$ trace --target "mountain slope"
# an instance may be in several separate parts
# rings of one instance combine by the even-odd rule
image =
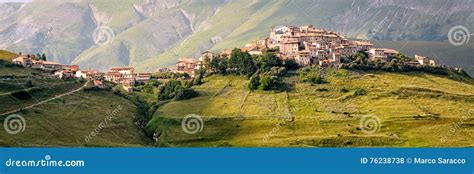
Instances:
[[[0,115],[0,122],[11,124],[0,131],[0,146],[31,147],[35,146],[48,147],[54,146],[58,147],[67,146],[72,147],[95,146],[146,146],[150,141],[135,124],[135,118],[139,115],[137,106],[131,101],[104,90],[88,90],[81,88],[84,84],[74,80],[65,80],[53,78],[39,70],[31,68],[22,68],[14,66],[10,66],[0,63]],[[21,124],[19,119],[14,118],[7,122],[7,117],[20,115],[24,120]],[[61,95],[77,89],[82,89],[70,95]],[[27,107],[39,103],[41,104],[33,107]],[[18,110],[15,114],[7,114]],[[18,134],[13,134],[16,130]]]
[[[0,60],[4,60],[11,61],[12,59],[13,58],[19,55],[16,54],[8,51],[2,50],[0,50]]]
[[[426,0],[415,1],[371,0],[311,0],[291,1],[279,0],[275,1],[257,0],[208,0],[202,1],[180,0],[138,0],[110,2],[106,0],[76,0],[72,1],[38,0],[31,3],[24,4],[12,3],[0,3],[0,9],[7,9],[1,12],[0,27],[0,48],[20,52],[45,52],[52,60],[64,63],[74,63],[86,67],[104,70],[114,66],[134,66],[141,70],[151,71],[158,67],[170,66],[180,57],[197,57],[200,52],[211,49],[216,50],[241,46],[247,42],[268,35],[269,28],[279,25],[293,25],[314,24],[315,26],[346,33],[349,37],[389,40],[409,40],[442,41],[447,40],[447,33],[452,26],[463,25],[469,28],[474,28],[474,4],[472,0],[436,1]],[[93,33],[95,29],[102,26],[110,27],[115,37],[108,44],[99,45],[94,42]]]
[[[474,104],[474,95],[472,78],[461,81],[450,79],[446,76],[441,76],[415,72],[405,73],[367,72],[363,73],[343,70],[339,70],[327,77],[328,83],[316,85],[298,82],[292,77],[287,80],[293,82],[293,90],[285,92],[273,92],[249,91],[245,85],[249,82],[245,77],[227,76],[213,76],[206,78],[204,85],[192,87],[201,93],[199,97],[183,101],[173,101],[159,108],[154,117],[147,127],[149,133],[157,133],[160,137],[159,144],[165,146],[177,146],[218,147],[222,146],[247,147],[318,147],[322,146],[335,147],[349,146],[364,147],[384,146],[395,147],[460,147],[473,146],[474,120],[472,116]],[[187,133],[182,125],[183,118],[193,114],[201,118],[202,122],[189,126],[188,130],[202,130],[194,134]],[[371,124],[366,126],[364,118],[370,119]],[[361,90],[367,91],[363,94],[356,94]],[[371,129],[374,132],[363,132]]]

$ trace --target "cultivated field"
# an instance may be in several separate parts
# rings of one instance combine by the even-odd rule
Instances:
[[[247,82],[244,77],[226,76],[212,76],[206,79],[206,83],[195,88],[201,93],[200,97],[185,101],[173,101],[159,108],[146,129],[160,133],[159,146],[249,146],[254,147],[269,146],[286,147],[301,146],[305,147],[324,146],[384,146],[407,147],[431,147],[452,146],[457,147],[474,146],[474,92],[473,80],[454,80],[446,77],[421,73],[385,73],[381,72],[359,73],[341,70],[330,73],[327,78],[329,83],[318,85],[297,82],[296,76],[285,79],[293,86],[293,90],[286,92],[272,92],[250,91],[245,86]],[[203,120],[203,130],[195,134],[187,134],[182,130],[181,119],[189,114],[198,114]],[[379,124],[360,125],[365,118],[377,119]],[[362,95],[359,91],[366,91]]]

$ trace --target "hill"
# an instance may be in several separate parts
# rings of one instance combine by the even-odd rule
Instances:
[[[90,146],[146,146],[149,141],[144,135],[142,130],[137,128],[135,124],[135,120],[138,114],[137,106],[132,102],[119,96],[115,95],[111,92],[102,90],[98,91],[83,89],[77,92],[59,97],[56,97],[74,90],[78,89],[86,83],[74,80],[64,80],[53,78],[39,70],[6,65],[2,64],[0,68],[0,115],[0,120],[3,124],[11,114],[4,114],[18,109],[22,109],[15,113],[21,116],[24,120],[19,129],[12,126],[8,128],[4,127],[0,133],[0,146],[28,147],[37,146],[43,147],[48,146],[58,147],[67,146],[71,147]],[[20,130],[24,127],[24,131],[14,134],[10,134],[7,130]],[[41,102],[42,104],[29,108],[28,106]],[[56,99],[48,100],[55,97]]]
[[[471,55],[474,55],[474,42],[470,43],[460,46],[453,46],[448,42],[426,41],[374,41],[375,46],[380,47],[393,48],[398,50],[402,53],[409,56],[414,57],[415,54],[422,55],[434,58],[437,62],[444,65],[463,68],[471,77],[474,77],[474,60]]]
[[[474,80],[457,81],[448,77],[415,72],[405,73],[371,72],[366,73],[343,70],[334,70],[327,78],[329,83],[317,85],[299,82],[295,77],[287,77],[286,81],[294,86],[291,91],[279,92],[248,91],[246,78],[233,76],[213,76],[206,78],[204,84],[193,88],[201,93],[199,97],[184,101],[173,101],[159,108],[154,117],[147,127],[149,133],[155,132],[160,138],[159,146],[240,147],[256,147],[269,146],[273,147],[356,146],[427,147],[460,147],[473,146],[474,120],[472,116],[474,104]],[[202,128],[202,132],[190,134],[184,132],[181,124],[184,117],[191,114],[197,114],[203,121],[195,130]],[[367,118],[371,119],[370,123],[377,123],[366,125],[362,120]],[[367,133],[367,129],[375,131]]]
[[[12,59],[13,58],[19,56],[16,54],[8,51],[2,50],[0,50],[0,60],[2,60],[11,61]]]
[[[279,25],[295,25],[312,24],[318,27],[345,33],[350,37],[363,39],[370,38],[377,40],[408,40],[445,41],[450,28],[457,25],[463,25],[469,28],[474,28],[474,24],[467,19],[474,13],[473,3],[468,0],[442,1],[443,0],[398,1],[388,0],[384,1],[372,0],[330,0],[314,1],[310,0],[290,1],[241,0],[237,1],[221,0],[196,1],[186,0],[136,0],[115,2],[113,6],[106,0],[85,0],[69,1],[39,0],[28,4],[10,3],[0,3],[1,12],[0,27],[0,48],[31,53],[46,53],[52,61],[78,64],[82,67],[104,70],[114,66],[133,66],[140,70],[152,71],[159,67],[171,66],[177,59],[184,56],[193,57],[203,51],[239,47],[247,42],[267,35],[270,28]],[[111,36],[104,45],[94,43],[93,32],[101,26],[105,26],[106,30]],[[446,60],[454,59],[447,54]],[[471,56],[466,53],[465,57]]]

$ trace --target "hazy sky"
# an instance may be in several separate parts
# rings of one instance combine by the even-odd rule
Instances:
[[[0,3],[15,2],[30,2],[34,0],[0,0]]]

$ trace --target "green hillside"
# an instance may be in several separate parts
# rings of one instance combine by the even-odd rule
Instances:
[[[303,83],[292,71],[284,79],[291,89],[283,92],[266,91],[249,91],[246,86],[248,82],[246,77],[213,75],[204,79],[204,84],[192,87],[201,94],[193,99],[178,101],[157,101],[157,95],[138,92],[121,97],[108,90],[98,90],[84,89],[30,108],[22,109],[15,113],[25,118],[25,130],[17,134],[9,134],[5,128],[0,132],[0,146],[114,146],[129,146],[216,147],[285,147],[358,146],[421,147],[473,147],[474,119],[474,80],[453,74],[447,76],[435,75],[420,72],[394,73],[373,71],[362,72],[328,68],[325,75],[327,83],[321,84]],[[32,105],[79,88],[86,83],[74,80],[62,80],[48,77],[39,70],[2,64],[0,75],[0,112],[5,113]],[[184,133],[182,126],[183,117],[194,113],[203,119],[202,131],[195,134]],[[137,119],[148,118],[149,113],[153,114],[144,131],[137,127]],[[378,124],[360,125],[362,120],[368,118],[378,121]],[[3,123],[9,114],[2,114],[0,119]],[[158,142],[154,143],[151,137],[154,133],[158,138]],[[141,100],[134,100],[132,96],[138,96]],[[376,130],[367,134],[366,130]]]
[[[474,120],[472,116],[474,105],[474,80],[458,81],[442,76],[419,73],[397,73],[375,72],[364,73],[342,70],[337,70],[328,77],[329,83],[318,85],[296,82],[295,76],[286,79],[293,86],[293,90],[286,92],[272,92],[250,91],[246,88],[247,81],[244,77],[226,76],[214,76],[207,78],[205,84],[193,88],[200,92],[202,96],[185,101],[173,101],[161,107],[147,127],[149,132],[157,132],[160,136],[159,146],[230,146],[239,147],[243,146],[258,147],[264,146],[291,147],[338,146],[379,146],[412,147],[458,147],[473,146]],[[182,118],[190,114],[198,114],[203,120],[202,132],[195,134],[186,134],[181,127]],[[377,117],[380,121],[379,131],[369,134],[363,134],[359,123],[366,116]],[[458,124],[460,128],[450,129]],[[362,93],[357,91],[367,91]]]
[[[70,147],[91,146],[108,146],[112,147],[125,146],[127,147],[144,146],[150,141],[143,135],[142,131],[135,126],[134,121],[136,114],[136,107],[129,101],[115,95],[110,92],[98,91],[92,91],[88,92],[82,92],[69,96],[64,97],[33,108],[24,110],[18,113],[26,120],[25,131],[14,135],[8,134],[5,130],[0,131],[0,146],[13,146],[17,147],[34,146],[39,146],[43,147],[47,146],[58,147],[66,146]],[[6,116],[2,116],[0,119],[2,123]],[[114,118],[108,119],[109,114]],[[100,130],[94,135],[91,133]],[[110,114],[114,112],[118,114]]]
[[[28,68],[23,68],[2,63],[0,66],[0,120],[3,124],[7,117],[11,115],[9,111],[14,111],[22,109],[15,113],[24,118],[24,131],[17,134],[9,134],[4,126],[0,133],[0,146],[28,147],[33,146],[52,146],[56,147],[61,146],[138,146],[146,146],[150,140],[144,136],[143,131],[138,128],[135,123],[139,111],[134,103],[109,91],[79,90],[81,91],[64,96],[33,107],[29,106],[45,101],[65,93],[81,88],[85,83],[77,80],[64,80],[53,78],[39,70]]]
[[[14,58],[18,56],[18,55],[14,53],[8,51],[2,50],[0,50],[0,60],[2,60],[11,61],[13,57]]]

